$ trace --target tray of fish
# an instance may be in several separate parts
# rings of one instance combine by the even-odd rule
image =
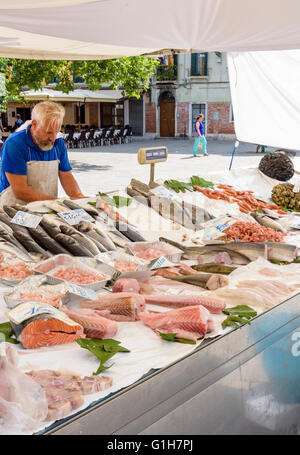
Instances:
[[[121,273],[121,274],[134,272],[148,270],[150,265],[148,261],[138,258],[130,254],[124,253],[120,251],[110,251],[112,252],[103,253],[99,254],[96,258],[98,260],[109,265]]]
[[[133,255],[137,258],[142,259],[146,261],[152,261],[159,258],[164,257],[172,262],[179,262],[181,258],[183,251],[174,246],[169,244],[162,241],[158,241],[154,242],[142,242],[126,243],[126,252]]]
[[[66,295],[68,291],[67,284],[58,279],[44,275],[34,275],[22,280],[19,284],[15,286],[13,290],[4,294],[3,297],[7,307],[11,309],[25,301],[44,303],[60,308],[63,302],[62,300]]]
[[[62,254],[53,257],[44,261],[35,267],[35,272],[46,275],[50,277],[59,279],[68,283],[93,290],[95,291],[100,289],[106,285],[108,281],[110,281],[114,275],[114,269],[106,264],[97,264],[97,267],[89,265],[87,261],[83,262],[77,258]]]

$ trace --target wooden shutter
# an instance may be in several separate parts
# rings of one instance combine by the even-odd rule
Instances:
[[[197,72],[197,61],[199,57],[199,54],[197,53],[192,53],[191,56],[191,76],[195,76],[198,75]]]

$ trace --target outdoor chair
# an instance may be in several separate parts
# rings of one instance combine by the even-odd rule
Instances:
[[[98,146],[98,145],[102,146],[104,144],[104,140],[106,133],[106,129],[104,128],[99,129],[101,130],[95,131],[94,140],[96,145]]]
[[[82,130],[80,133],[80,135],[78,139],[78,142],[79,148],[86,148],[88,145],[88,140],[86,136],[87,131],[86,130]]]
[[[95,129],[91,129],[89,132],[88,139],[87,137],[88,146],[93,146],[94,148],[95,144]]]
[[[106,145],[111,145],[114,131],[114,127],[110,127],[106,132],[103,142]]]

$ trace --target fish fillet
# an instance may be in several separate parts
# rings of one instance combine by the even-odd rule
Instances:
[[[97,301],[91,300],[85,300],[80,303],[81,308],[87,308],[99,310],[109,310],[111,314],[110,318],[116,321],[134,321],[140,319],[140,315],[145,309],[145,301],[144,297],[138,294],[122,292],[120,293],[114,293],[106,295],[99,295]]]
[[[216,297],[196,295],[153,295],[152,296],[146,295],[145,298],[146,303],[149,303],[157,305],[176,307],[184,307],[189,306],[202,305],[212,313],[220,314],[226,305],[225,301],[220,298]]]
[[[197,336],[197,339],[206,335],[208,322],[210,318],[210,314],[207,309],[200,305],[196,305],[172,310],[158,314],[142,312],[140,316],[143,323],[154,330],[163,330],[168,333],[178,333],[182,335],[182,331],[184,331],[184,338],[193,339]]]
[[[88,338],[110,338],[116,335],[118,328],[118,326],[116,322],[103,317],[101,311],[94,310],[86,308],[82,308],[78,310],[71,310],[64,306],[60,309],[65,312],[69,318],[78,323],[84,328],[84,332]]]

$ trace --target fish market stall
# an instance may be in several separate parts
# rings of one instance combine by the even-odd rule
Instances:
[[[182,183],[175,180],[157,181],[150,187],[133,179],[125,190],[77,201],[61,200],[32,203],[25,206],[4,206],[0,214],[0,278],[1,282],[0,307],[0,381],[10,382],[10,393],[0,387],[1,412],[4,416],[0,428],[2,434],[75,434],[116,434],[271,433],[299,431],[299,370],[296,366],[298,352],[300,265],[298,255],[298,213],[273,201],[272,196],[279,183],[256,169],[236,172],[217,174],[208,177],[192,176]],[[210,396],[218,396],[217,405],[212,405]],[[39,396],[37,407],[27,405]],[[38,225],[32,225],[33,216],[38,217]],[[198,409],[207,409],[204,418]]]

